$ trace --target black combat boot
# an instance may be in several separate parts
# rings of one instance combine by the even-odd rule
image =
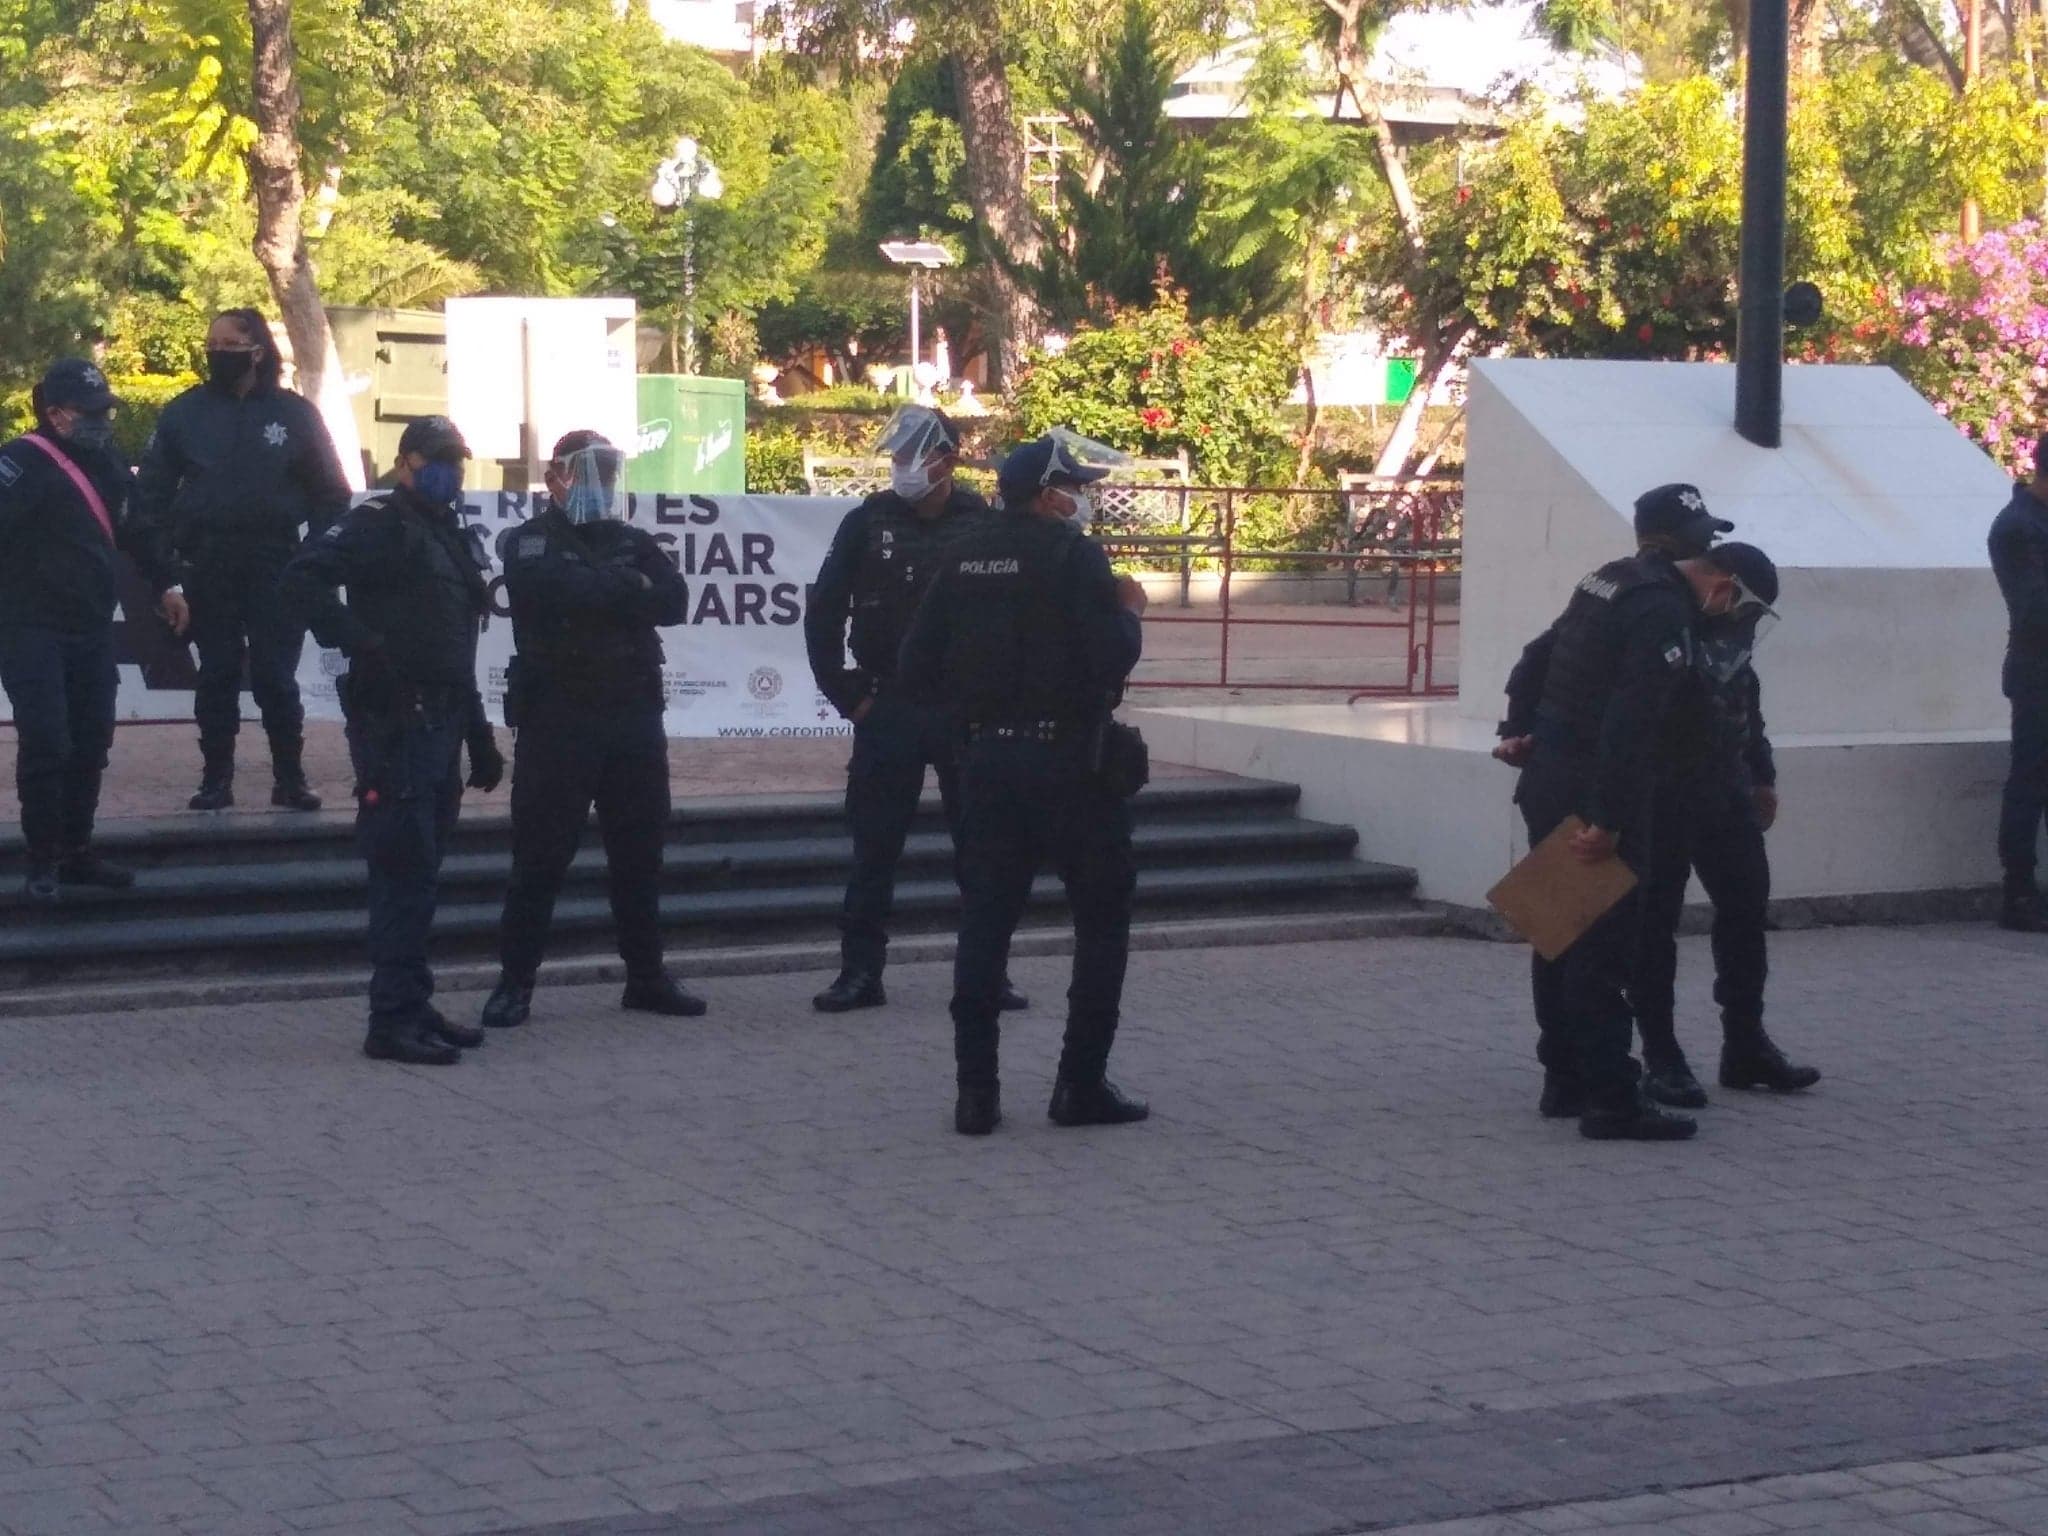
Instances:
[[[502,974],[483,1009],[480,1022],[486,1029],[506,1029],[523,1025],[529,1018],[534,987],[533,981],[522,981],[509,974]]]
[[[450,1020],[431,1004],[422,1006],[417,1021],[421,1034],[431,1039],[438,1040],[462,1049],[473,1049],[485,1045],[487,1036],[480,1026],[458,1024]]]
[[[29,902],[38,905],[55,905],[60,899],[60,860],[53,850],[32,850],[29,855],[24,889]]]
[[[1683,1109],[1705,1108],[1708,1104],[1708,1096],[1680,1050],[1669,1056],[1646,1060],[1641,1086],[1645,1097],[1658,1104]]]
[[[201,784],[188,803],[189,810],[208,812],[224,810],[234,805],[233,783],[234,777],[234,739],[230,738],[223,741],[202,740],[203,771]]]
[[[1688,1139],[1696,1133],[1697,1123],[1689,1117],[1671,1114],[1638,1092],[1627,1103],[1611,1108],[1590,1108],[1580,1119],[1580,1133],[1584,1138],[1597,1140],[1668,1141]]]
[[[136,883],[133,870],[102,859],[87,846],[66,851],[59,865],[58,874],[62,884],[110,889],[129,889]]]
[[[1027,1010],[1030,1006],[1028,998],[1014,987],[1006,974],[1000,985],[998,1005],[999,1012],[1014,1012]]]
[[[1577,1119],[1585,1113],[1587,1098],[1581,1081],[1575,1076],[1546,1069],[1539,1105],[1539,1114],[1546,1119]]]
[[[418,1018],[390,1019],[372,1018],[364,1043],[363,1054],[371,1059],[405,1064],[439,1066],[457,1064],[461,1058],[461,1051],[453,1045],[427,1033]]]
[[[813,999],[814,1010],[825,1013],[840,1013],[886,1005],[887,997],[879,975],[865,970],[847,969],[842,971],[832,984]]]
[[[2048,918],[2044,918],[2042,901],[2031,870],[2021,874],[2008,873],[2005,879],[1998,925],[2006,930],[2025,933],[2039,933],[2048,930]]]
[[[1820,1081],[1821,1073],[1817,1068],[1792,1064],[1760,1027],[1730,1037],[1724,1045],[1721,1058],[1719,1080],[1724,1088],[1739,1090],[1763,1089],[1783,1093],[1803,1091]]]
[[[273,737],[271,744],[274,782],[271,797],[271,806],[303,812],[318,811],[322,806],[321,797],[310,789],[303,770],[303,748],[300,740]]]
[[[955,1129],[960,1135],[987,1136],[1001,1123],[999,1086],[992,1084],[983,1086],[962,1084],[959,1088],[955,1111]]]
[[[652,1013],[672,1017],[701,1017],[707,1012],[707,1002],[682,988],[665,970],[640,977],[629,977],[621,997],[621,1007],[626,1010]]]
[[[1106,1078],[1092,1083],[1081,1083],[1062,1078],[1056,1083],[1047,1114],[1053,1122],[1064,1127],[1128,1124],[1145,1120],[1149,1115],[1149,1104],[1126,1095]]]

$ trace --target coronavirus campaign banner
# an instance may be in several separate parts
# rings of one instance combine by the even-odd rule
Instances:
[[[810,587],[851,498],[637,493],[630,498],[630,519],[665,547],[686,580],[686,623],[663,630],[667,731],[674,737],[781,738],[843,736],[851,728],[815,689],[804,648],[803,619]],[[132,571],[124,571],[116,636],[121,676],[119,715],[125,721],[190,720],[195,672],[191,651],[150,614],[148,595]],[[478,686],[495,721],[501,722],[505,672],[514,641],[496,548],[499,534],[531,517],[545,499],[517,492],[483,493],[466,497],[465,520],[480,532],[491,559],[490,604],[478,646]],[[298,677],[309,718],[340,719],[336,680],[346,669],[346,659],[307,642]],[[0,720],[12,718],[0,694]]]

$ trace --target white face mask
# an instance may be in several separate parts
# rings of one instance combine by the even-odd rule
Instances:
[[[893,464],[891,470],[891,485],[894,492],[903,500],[914,504],[922,501],[934,489],[934,483],[928,469],[922,464]]]
[[[1077,527],[1085,531],[1092,523],[1095,513],[1094,499],[1091,493],[1081,490],[1070,490],[1066,492],[1072,504],[1072,509],[1066,518]]]

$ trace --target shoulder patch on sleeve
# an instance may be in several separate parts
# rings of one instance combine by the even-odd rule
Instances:
[[[525,533],[519,536],[514,542],[513,551],[515,558],[536,558],[544,555],[547,549],[547,540],[544,534]]]
[[[22,465],[10,455],[0,453],[0,487],[11,486],[18,481],[24,471]]]

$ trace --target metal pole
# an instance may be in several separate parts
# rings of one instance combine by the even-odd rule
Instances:
[[[684,277],[685,281],[684,350],[684,372],[690,375],[695,373],[694,266],[694,219],[685,206],[685,228]]]
[[[1965,9],[1965,24],[1963,74],[1966,91],[1978,80],[1981,69],[1981,0],[1968,0]],[[1961,218],[1961,234],[1964,241],[1975,242],[1981,234],[1979,207],[1973,198],[1965,198]]]
[[[921,360],[921,291],[919,270],[913,267],[910,274],[910,360],[912,392],[916,391],[916,367]]]
[[[1785,240],[1788,0],[1750,0],[1744,133],[1745,154],[1737,342],[1735,427],[1744,438],[1760,446],[1775,448],[1781,443]]]

